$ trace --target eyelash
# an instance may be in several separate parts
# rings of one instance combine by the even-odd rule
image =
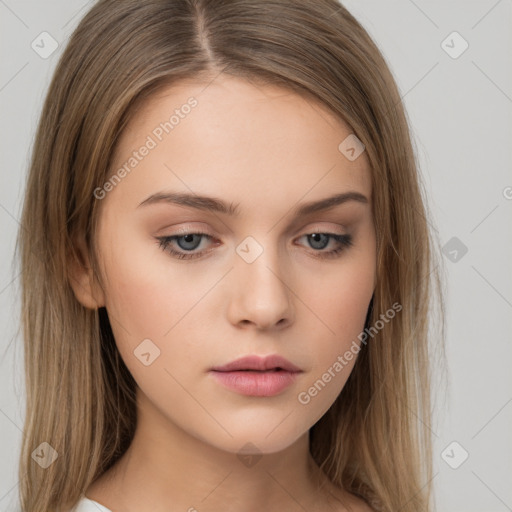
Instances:
[[[171,241],[190,235],[199,235],[213,240],[213,237],[207,233],[199,231],[195,231],[193,232],[186,232],[179,235],[174,235],[162,237],[157,237],[158,245],[161,249],[171,254],[171,256],[180,259],[195,259],[201,257],[206,251],[204,250],[198,253],[186,252],[180,252],[170,248]],[[346,234],[343,235],[331,233],[315,232],[303,234],[301,237],[316,234],[320,234],[327,235],[330,239],[334,239],[337,243],[337,247],[331,251],[314,250],[314,256],[322,259],[339,257],[340,253],[353,245],[352,235]]]

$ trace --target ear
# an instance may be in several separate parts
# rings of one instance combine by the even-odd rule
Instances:
[[[104,294],[94,274],[90,264],[88,253],[85,242],[82,238],[75,240],[74,250],[69,256],[69,282],[78,301],[85,307],[89,309],[97,309],[105,305]]]

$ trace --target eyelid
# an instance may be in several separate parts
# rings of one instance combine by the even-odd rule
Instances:
[[[162,230],[161,229],[162,233],[158,232],[152,237],[158,240],[165,239],[173,238],[173,239],[182,237],[193,234],[201,235],[214,241],[219,241],[219,238],[213,234],[210,230],[201,227],[189,226],[181,226],[169,232],[168,229],[172,226],[168,226]]]
[[[308,224],[307,228],[302,228],[298,233],[306,234],[317,233],[333,233],[341,235],[348,234],[348,230],[347,230],[346,226],[342,226],[331,223],[324,223],[329,225],[321,225],[318,223],[312,225],[312,228]]]
[[[195,233],[208,234],[213,235],[208,228],[205,228],[200,225],[199,226],[195,225],[181,225],[175,229],[173,226],[168,226],[161,231],[173,228],[173,232],[166,236],[169,236],[184,234]]]

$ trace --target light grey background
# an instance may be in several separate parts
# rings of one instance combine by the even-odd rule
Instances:
[[[512,165],[512,89],[511,0],[454,1],[398,0],[352,0],[343,2],[376,40],[396,77],[409,116],[434,223],[442,246],[451,241],[443,258],[447,273],[447,349],[450,386],[441,390],[432,429],[435,442],[435,474],[436,500],[439,512],[500,512],[512,509],[512,383],[510,365],[512,358]],[[80,0],[38,1],[32,0],[0,0],[0,31],[2,64],[0,68],[0,141],[2,152],[0,179],[0,221],[2,240],[0,247],[0,323],[2,327],[0,369],[0,511],[14,510],[17,503],[17,463],[24,414],[22,341],[19,332],[19,275],[12,262],[28,159],[42,102],[52,71],[69,36],[91,3]],[[49,58],[42,58],[30,46],[46,30],[60,45]],[[464,40],[450,34],[456,31],[470,46],[455,59],[445,49],[455,55],[463,48]],[[462,461],[466,451],[469,456],[457,469],[452,469]],[[467,253],[460,250],[464,243]]]

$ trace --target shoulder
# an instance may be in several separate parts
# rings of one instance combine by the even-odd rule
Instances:
[[[88,498],[84,495],[82,495],[79,500],[74,506],[73,508],[69,509],[69,512],[111,512],[109,509],[97,502]]]

